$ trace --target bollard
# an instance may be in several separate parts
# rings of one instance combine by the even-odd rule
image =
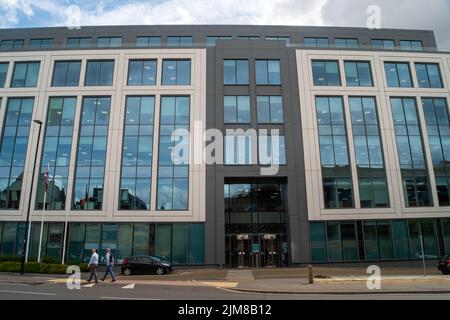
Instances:
[[[308,265],[309,279],[309,284],[313,284],[314,283],[314,279],[312,265]]]

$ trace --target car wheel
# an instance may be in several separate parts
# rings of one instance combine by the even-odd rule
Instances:
[[[445,275],[449,275],[449,271],[447,270],[441,270],[442,274]]]
[[[123,270],[123,274],[126,276],[130,276],[132,272],[130,268],[126,268]]]
[[[157,275],[163,275],[164,273],[164,269],[162,267],[158,267],[156,270]]]

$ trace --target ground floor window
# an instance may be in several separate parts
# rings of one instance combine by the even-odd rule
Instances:
[[[93,247],[99,252],[101,257],[105,256],[106,248],[110,248],[114,256],[119,260],[131,255],[149,255],[161,257],[175,264],[204,264],[204,224],[178,223],[169,224],[133,223],[90,223],[69,223],[66,251],[66,263],[88,262]],[[64,231],[64,223],[45,222],[42,229],[41,254],[43,261],[60,263],[63,253]],[[0,257],[18,256],[21,254],[25,228],[25,223],[9,222],[0,222]],[[37,260],[39,249],[41,226],[40,222],[31,223],[29,254],[29,261]]]
[[[369,221],[344,221],[310,222],[310,254],[312,262],[366,261],[420,259],[424,256],[428,259],[433,259],[450,253],[450,219],[415,219],[411,220],[391,220]]]

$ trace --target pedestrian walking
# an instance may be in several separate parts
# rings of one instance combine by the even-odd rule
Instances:
[[[111,282],[115,282],[115,276],[113,271],[114,261],[114,257],[111,252],[110,248],[107,248],[106,251],[105,259],[106,267],[106,271],[102,279],[100,280],[104,281],[108,275],[109,274],[110,274],[112,279]]]
[[[88,283],[90,283],[92,279],[93,277],[96,283],[98,283],[97,272],[99,260],[99,257],[97,253],[96,254],[96,249],[92,249],[92,253],[88,266],[90,269],[90,276],[88,280]]]

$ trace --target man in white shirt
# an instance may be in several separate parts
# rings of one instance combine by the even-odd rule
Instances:
[[[113,270],[114,260],[114,258],[109,247],[108,249],[107,247],[106,252],[105,260],[106,266],[106,271],[104,277],[100,280],[104,281],[108,274],[109,272],[111,275],[112,281],[110,282],[115,282],[115,278]]]
[[[88,280],[89,284],[91,281],[93,277],[95,279],[95,283],[98,283],[97,272],[99,260],[99,257],[97,253],[96,254],[96,249],[92,249],[92,253],[88,266],[90,269],[90,276]]]

